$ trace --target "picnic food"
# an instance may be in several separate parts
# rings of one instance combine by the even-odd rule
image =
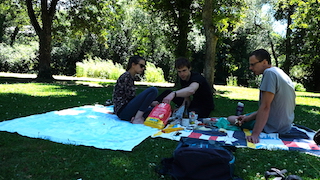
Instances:
[[[241,121],[237,119],[235,119],[235,125],[240,126],[242,125]]]

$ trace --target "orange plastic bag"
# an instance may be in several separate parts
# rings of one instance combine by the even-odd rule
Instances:
[[[163,129],[166,125],[170,116],[171,116],[171,108],[170,104],[165,103],[161,103],[156,106],[155,106],[149,115],[146,119],[144,123],[144,125],[149,126],[154,128]]]

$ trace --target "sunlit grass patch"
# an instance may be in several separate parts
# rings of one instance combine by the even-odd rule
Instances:
[[[148,138],[130,152],[116,151],[83,146],[68,145],[56,143],[46,140],[27,138],[14,133],[0,132],[0,156],[2,165],[0,165],[0,179],[119,179],[123,180],[130,179],[148,180],[153,179],[165,179],[155,173],[155,167],[159,165],[162,158],[172,157],[173,152],[179,142],[160,138]],[[86,105],[98,103],[103,105],[106,100],[112,98],[113,87],[114,83],[93,83],[87,82],[79,84],[71,84],[67,83],[42,84],[32,83],[0,84],[0,121],[8,120],[25,116]],[[319,176],[320,158],[293,151],[273,151],[244,148],[236,148],[235,174],[246,180],[263,180],[264,172],[272,167],[288,170],[288,174],[297,174],[305,180],[316,180]],[[215,117],[233,115],[238,101],[244,102],[245,106],[244,112],[251,112],[257,109],[258,105],[259,90],[252,88],[220,86],[214,86],[217,90],[215,97],[216,108],[212,113]],[[320,112],[319,93],[297,92],[297,103],[294,122],[316,130],[320,128]],[[138,86],[138,94],[148,86]]]
[[[1,89],[0,93],[8,93],[8,94],[12,93],[23,94],[33,96],[68,96],[77,95],[77,92],[66,89],[63,89],[62,86],[58,85],[48,84],[28,83],[21,83],[19,84],[0,84],[0,89]]]

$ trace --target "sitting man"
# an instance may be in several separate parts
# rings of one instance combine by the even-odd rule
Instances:
[[[263,74],[262,80],[260,86],[259,107],[257,111],[250,114],[237,116],[229,116],[228,120],[232,123],[238,124],[241,128],[252,129],[252,135],[246,137],[249,142],[255,143],[259,143],[259,136],[262,131],[266,133],[276,133],[283,134],[289,132],[291,128],[294,119],[295,99],[296,96],[294,86],[291,80],[287,74],[283,71],[277,67],[272,67],[270,54],[264,49],[258,49],[251,53],[249,57],[250,69],[257,75]]]
[[[177,71],[180,78],[180,84],[182,89],[175,91],[171,91],[163,98],[162,102],[167,103],[173,102],[180,106],[186,102],[188,106],[188,111],[195,111],[199,118],[209,117],[210,113],[214,108],[214,104],[212,91],[212,87],[210,87],[206,79],[200,74],[195,72],[191,72],[191,66],[189,61],[185,58],[178,58],[175,62],[175,68]]]

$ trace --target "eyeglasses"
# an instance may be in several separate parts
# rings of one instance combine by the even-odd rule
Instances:
[[[250,64],[251,67],[255,66],[256,64],[261,62],[263,61],[260,61]]]
[[[142,64],[138,64],[140,65],[140,68],[146,68],[146,65]]]

